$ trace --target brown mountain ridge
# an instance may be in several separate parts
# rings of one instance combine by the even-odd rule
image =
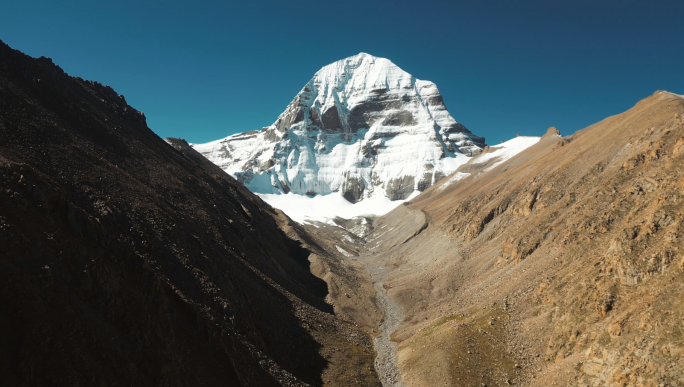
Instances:
[[[360,258],[391,269],[384,287],[406,316],[392,336],[398,344],[398,366],[406,386],[491,386],[511,384],[529,386],[684,386],[684,249],[682,238],[684,171],[684,98],[660,91],[638,103],[634,108],[564,138],[552,127],[539,143],[489,172],[474,159],[465,167],[472,175],[450,186],[447,178],[405,205],[376,220]],[[399,227],[412,217],[413,227]]]

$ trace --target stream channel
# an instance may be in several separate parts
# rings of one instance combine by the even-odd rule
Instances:
[[[391,335],[398,326],[404,320],[404,315],[400,308],[388,297],[386,290],[383,286],[388,276],[390,269],[378,265],[371,262],[365,257],[359,257],[360,261],[364,262],[374,282],[374,287],[377,293],[378,303],[384,313],[384,318],[379,328],[381,333],[374,340],[374,346],[377,353],[375,361],[375,368],[383,387],[403,387],[405,386],[398,368],[398,355],[395,341],[391,341]]]

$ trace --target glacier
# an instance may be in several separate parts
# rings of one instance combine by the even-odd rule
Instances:
[[[262,129],[233,135],[206,144],[191,144],[198,152],[243,183],[247,188],[273,203],[276,195],[299,195],[311,198],[324,195],[340,195],[350,203],[360,203],[378,195],[397,204],[422,191],[449,175],[472,157],[481,153],[485,145],[485,139],[475,135],[453,118],[447,110],[442,97],[434,83],[417,79],[387,59],[361,53],[322,67],[302,89],[273,124]],[[340,216],[350,209],[340,205]],[[383,211],[393,206],[382,205]]]

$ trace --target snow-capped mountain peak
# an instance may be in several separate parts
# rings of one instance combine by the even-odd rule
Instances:
[[[391,200],[404,200],[416,191],[421,191],[452,172],[484,147],[484,139],[474,135],[450,116],[435,83],[416,79],[387,59],[361,53],[324,66],[314,75],[272,125],[261,130],[237,134],[210,143],[193,145],[195,149],[241,181],[254,192],[262,194],[292,193],[311,196],[338,193],[352,203],[380,194]]]

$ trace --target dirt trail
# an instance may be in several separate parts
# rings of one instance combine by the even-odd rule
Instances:
[[[360,260],[365,263],[370,274],[374,282],[374,288],[377,290],[378,302],[384,313],[384,318],[379,328],[381,333],[374,338],[374,344],[377,355],[375,362],[375,369],[384,387],[401,387],[405,386],[398,368],[398,355],[395,341],[391,341],[391,335],[397,327],[404,320],[404,315],[400,308],[389,298],[383,285],[387,279],[388,274],[391,270],[370,261],[368,257],[360,257]]]

